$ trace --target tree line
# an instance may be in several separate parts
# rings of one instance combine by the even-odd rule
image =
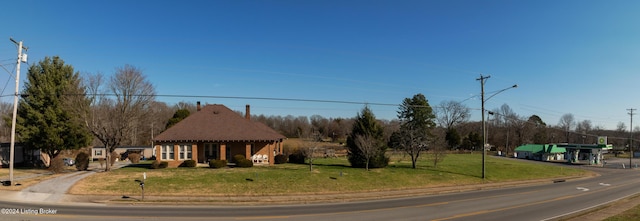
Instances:
[[[54,158],[66,149],[76,149],[88,146],[104,146],[109,153],[119,146],[130,145],[151,145],[153,134],[157,134],[196,111],[195,104],[183,102],[172,105],[157,101],[155,88],[139,68],[129,65],[120,66],[108,77],[100,73],[81,75],[57,56],[48,57],[29,67],[25,84],[18,107],[17,126],[18,140],[27,146],[40,149]],[[275,116],[253,115],[251,119],[263,123],[290,138],[302,138],[314,136],[319,141],[346,142],[353,165],[366,168],[386,166],[384,151],[388,148],[405,151],[411,158],[414,169],[418,158],[428,150],[434,160],[434,167],[444,156],[445,151],[466,150],[482,150],[482,128],[480,122],[470,120],[470,108],[462,103],[454,101],[444,101],[433,108],[423,94],[404,99],[399,106],[397,120],[379,120],[366,105],[354,118],[325,118],[320,115],[304,116]],[[620,122],[616,130],[606,130],[594,125],[588,120],[577,122],[572,114],[564,114],[556,125],[549,125],[536,115],[521,117],[505,103],[499,108],[488,111],[487,126],[488,143],[492,148],[510,154],[517,146],[527,143],[595,143],[596,136],[610,136],[609,142],[617,146],[623,146],[628,143],[625,124]],[[0,109],[5,119],[0,126],[0,139],[8,141],[11,115],[11,104],[0,102]]]

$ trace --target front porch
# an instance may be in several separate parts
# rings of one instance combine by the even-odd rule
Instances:
[[[275,155],[282,154],[281,142],[276,141],[274,142],[208,142],[186,143],[162,143],[156,145],[156,156],[158,161],[169,161],[169,166],[174,167],[181,164],[184,160],[194,160],[199,164],[208,166],[209,161],[214,160],[225,160],[229,163],[232,163],[233,156],[242,155],[247,159],[252,161],[256,165],[273,165]]]

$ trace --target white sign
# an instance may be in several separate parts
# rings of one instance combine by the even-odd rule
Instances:
[[[143,175],[143,179],[146,180],[146,172],[144,172]]]

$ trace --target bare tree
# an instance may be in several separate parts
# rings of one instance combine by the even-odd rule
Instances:
[[[368,172],[369,168],[369,163],[372,158],[376,156],[379,148],[378,147],[379,145],[378,140],[367,134],[358,134],[355,138],[355,143],[358,148],[361,152],[366,161],[365,166],[365,168]]]
[[[468,121],[470,114],[470,109],[462,103],[454,101],[441,101],[439,108],[436,108],[437,121],[440,126],[444,128],[449,129],[455,126],[460,123]]]
[[[576,127],[576,131],[582,139],[582,143],[586,143],[586,139],[591,131],[592,129],[592,124],[590,120],[584,120],[577,123]]]
[[[626,126],[624,122],[618,122],[617,126],[616,127],[616,131],[621,132],[626,132]]]
[[[559,121],[558,126],[564,130],[565,134],[565,142],[569,143],[570,141],[569,136],[570,138],[570,133],[573,128],[575,125],[576,124],[575,121],[573,114],[567,113],[562,116]]]
[[[0,121],[0,141],[3,142],[9,142],[10,137],[11,135],[10,133],[11,127],[12,109],[13,105],[12,103],[4,102],[0,102],[0,115],[2,118]]]
[[[417,161],[421,153],[428,150],[428,138],[423,130],[411,128],[409,126],[405,126],[394,134],[391,139],[392,141],[392,145],[397,147],[405,151],[411,158],[412,164],[412,168],[417,168]]]
[[[87,127],[91,132],[105,147],[107,154],[107,162],[110,162],[111,154],[117,147],[126,142],[132,143],[131,135],[137,125],[142,121],[142,117],[146,114],[155,98],[155,90],[153,86],[145,77],[140,69],[130,65],[126,65],[117,69],[115,74],[110,79],[107,85],[103,85],[102,75],[100,74],[89,76],[85,84],[90,92],[89,97],[91,101],[91,109],[83,118]],[[108,171],[111,169],[108,163],[104,171]],[[111,98],[112,95],[115,99]]]
[[[442,162],[444,159],[447,153],[446,143],[445,140],[441,139],[441,137],[444,137],[444,131],[440,129],[441,130],[436,130],[436,135],[433,137],[435,137],[431,142],[429,150],[431,154],[430,154],[432,162],[434,167],[437,168],[438,163]]]
[[[315,153],[319,146],[319,142],[318,142],[312,138],[313,139],[308,139],[302,143],[302,145],[298,151],[304,156],[304,158],[308,160],[310,173],[311,172],[313,171],[313,162],[315,158]]]

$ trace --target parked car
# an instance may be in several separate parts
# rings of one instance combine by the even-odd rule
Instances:
[[[67,166],[73,166],[75,162],[74,161],[72,158],[64,158],[63,161],[66,167]]]

